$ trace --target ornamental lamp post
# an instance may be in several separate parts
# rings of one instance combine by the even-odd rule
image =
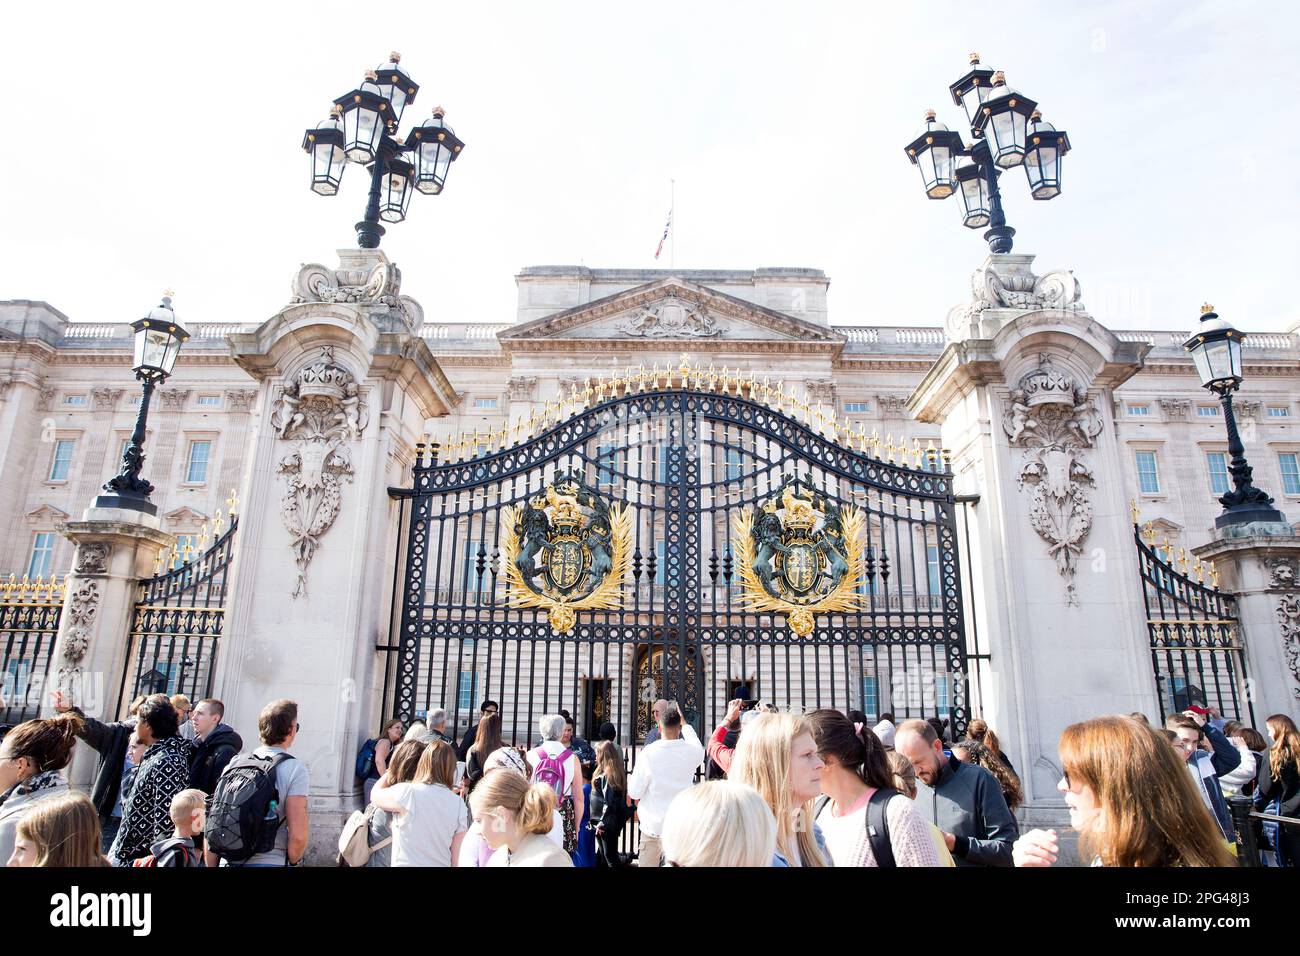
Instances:
[[[102,487],[104,492],[95,499],[94,507],[127,509],[155,515],[158,508],[148,499],[155,487],[139,475],[145,459],[143,451],[150,400],[155,387],[165,381],[172,372],[181,346],[189,337],[189,333],[179,324],[171,307],[171,295],[164,295],[160,305],[149,312],[147,316],[132,323],[134,335],[134,371],[136,378],[142,382],[142,396],[133,434],[123,456],[121,472]]]
[[[1216,519],[1216,528],[1255,522],[1286,522],[1284,514],[1272,507],[1273,499],[1252,483],[1252,469],[1248,464],[1235,419],[1232,396],[1242,381],[1241,346],[1246,336],[1216,314],[1210,304],[1202,306],[1201,326],[1182,346],[1192,357],[1203,386],[1219,396],[1223,408],[1228,437],[1228,450],[1232,460],[1228,468],[1235,488],[1219,498],[1225,509]]]
[[[321,195],[336,195],[348,162],[370,167],[371,181],[363,220],[355,225],[360,248],[378,248],[385,231],[380,221],[394,223],[405,220],[413,188],[432,196],[441,192],[451,165],[465,145],[443,121],[445,114],[441,107],[404,139],[396,134],[406,107],[413,103],[420,88],[400,66],[400,55],[392,52],[387,63],[366,73],[362,85],[335,100],[330,118],[305,132],[302,147],[311,157],[311,189]],[[412,153],[410,161],[402,156]]]
[[[933,110],[926,113],[926,129],[905,148],[910,161],[920,167],[927,197],[942,200],[956,191],[962,196],[962,224],[971,229],[990,228],[983,234],[993,254],[1011,253],[1015,230],[1007,225],[997,178],[1002,170],[1024,165],[1032,198],[1048,201],[1061,193],[1061,159],[1070,148],[1068,136],[1042,120],[1035,101],[1007,85],[1004,73],[981,66],[978,53],[972,53],[969,71],[948,88],[955,104],[963,108],[970,126],[971,146],[964,146],[960,135],[937,122]]]

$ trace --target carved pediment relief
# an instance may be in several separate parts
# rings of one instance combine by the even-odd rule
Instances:
[[[49,504],[44,504],[25,515],[26,519],[31,526],[36,527],[42,526],[53,527],[59,523],[67,520],[71,515]]]
[[[642,341],[688,341],[692,343],[758,341],[842,344],[843,337],[829,328],[787,315],[690,282],[670,277],[514,327],[498,336],[504,348],[537,348],[542,343],[600,339],[630,344]]]
[[[178,527],[182,529],[187,529],[192,526],[196,527],[202,524],[207,520],[208,516],[196,511],[188,506],[183,506],[162,515],[169,527]]]

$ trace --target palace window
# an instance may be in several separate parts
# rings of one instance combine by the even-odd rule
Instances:
[[[208,440],[193,440],[190,445],[186,469],[186,483],[199,484],[206,482],[212,442]]]
[[[85,407],[87,404],[87,396],[83,394],[65,395],[63,403],[65,406],[80,407]]]
[[[661,539],[655,542],[655,557],[656,561],[654,579],[654,584],[659,585],[664,585],[666,578],[666,560],[665,541]]]
[[[1219,417],[1219,407],[1211,405],[1201,405],[1196,407],[1196,413],[1197,417]]]
[[[1279,460],[1283,483],[1284,493],[1290,495],[1300,495],[1300,466],[1297,459],[1297,452],[1279,454]]]
[[[880,712],[879,687],[877,676],[873,675],[862,675],[862,711],[870,721],[876,721]]]
[[[173,570],[183,566],[185,562],[185,555],[187,544],[191,550],[189,559],[191,563],[197,558],[197,551],[193,550],[197,547],[197,536],[192,533],[182,533],[176,535],[176,557],[170,561],[169,568]]]
[[[726,480],[730,482],[740,480],[743,476],[743,454],[740,448],[728,447],[726,455]]]
[[[1269,406],[1267,410],[1267,417],[1272,418],[1285,418],[1290,417],[1289,413],[1290,411],[1289,407],[1283,406]]]
[[[1160,490],[1155,451],[1136,451],[1136,462],[1138,474],[1140,491],[1144,494],[1158,494]]]
[[[1217,495],[1225,494],[1229,491],[1230,485],[1229,473],[1227,469],[1226,454],[1222,452],[1210,452],[1206,456],[1212,492]]]
[[[474,408],[479,409],[496,409],[498,406],[498,398],[494,397],[476,397],[474,400]]]
[[[55,536],[55,532],[41,532],[35,534],[27,572],[27,576],[33,580],[39,577],[47,577],[51,574]]]
[[[221,396],[217,395],[202,395],[197,398],[196,403],[199,407],[220,407],[221,403]]]
[[[1127,407],[1127,413],[1131,416],[1148,416],[1150,412],[1149,405],[1145,404],[1128,403]]]
[[[937,713],[942,716],[951,708],[951,676],[936,674],[934,679],[935,685],[935,708]]]
[[[601,486],[612,486],[615,482],[617,476],[616,471],[618,467],[616,447],[612,444],[603,444],[597,447],[597,484]]]
[[[69,478],[70,470],[76,440],[56,440],[49,475],[49,481],[65,481]]]
[[[939,548],[937,544],[929,544],[926,548],[929,595],[937,598],[942,593],[941,582]]]
[[[845,402],[843,410],[846,414],[861,413],[869,413],[869,402]]]

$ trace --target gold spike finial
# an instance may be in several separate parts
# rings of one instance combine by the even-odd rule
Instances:
[[[237,495],[237,489],[232,486],[227,502],[228,513],[233,521],[237,513],[239,502]]]
[[[1132,522],[1136,527],[1138,525],[1139,517],[1139,510],[1136,498],[1131,500],[1130,507]]]

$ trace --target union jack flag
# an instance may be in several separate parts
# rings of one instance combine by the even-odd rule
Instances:
[[[656,260],[659,258],[663,248],[664,243],[668,238],[672,222],[672,211],[670,210],[663,234],[657,248],[654,256]]]

